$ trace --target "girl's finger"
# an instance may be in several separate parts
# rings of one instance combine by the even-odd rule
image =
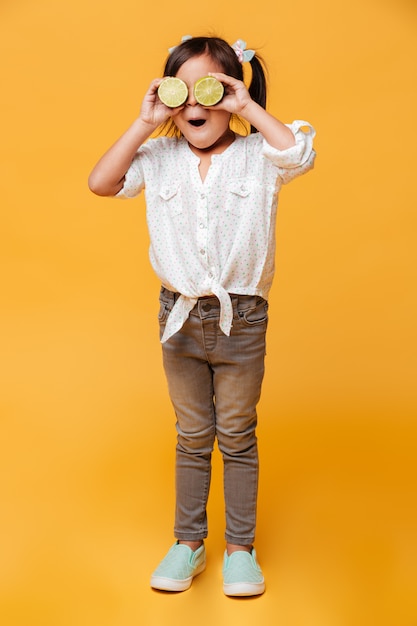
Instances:
[[[208,75],[218,80],[224,84],[230,86],[236,86],[236,87],[242,83],[243,82],[239,80],[225,74],[218,72],[212,72]]]
[[[157,90],[159,86],[163,80],[163,78],[155,78],[151,83],[149,87],[148,92],[154,94]]]

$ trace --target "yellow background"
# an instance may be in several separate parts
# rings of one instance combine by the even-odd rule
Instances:
[[[283,626],[411,626],[417,625],[416,300],[416,4],[410,0],[282,1],[141,2],[130,0],[2,0],[0,30],[1,68],[1,250],[0,619],[2,626],[159,626],[163,624],[279,624]],[[161,72],[166,50],[185,34],[217,33],[232,43],[239,37],[261,50],[270,69],[270,109],[283,120],[307,119],[318,129],[316,170],[282,190],[278,223],[277,275],[271,295],[266,379],[260,409],[261,480],[257,548],[267,581],[267,592],[262,598],[239,601],[225,598],[220,590],[224,524],[220,461],[217,451],[209,514],[208,567],[186,594],[166,595],[149,590],[149,574],[172,542],[174,422],[161,366],[156,317],[159,285],[150,268],[143,199],[125,203],[94,197],[87,189],[87,177],[96,160],[136,117],[147,83]]]

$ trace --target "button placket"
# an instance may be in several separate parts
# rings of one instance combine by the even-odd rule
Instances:
[[[197,244],[200,255],[207,260],[207,256],[208,216],[208,206],[207,195],[205,191],[200,191],[198,198],[197,207],[197,222],[198,226],[197,233]]]

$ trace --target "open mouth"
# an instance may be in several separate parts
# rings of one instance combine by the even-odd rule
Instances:
[[[193,120],[189,120],[189,122],[192,126],[197,127],[199,127],[205,124],[206,120],[202,119],[191,119]]]

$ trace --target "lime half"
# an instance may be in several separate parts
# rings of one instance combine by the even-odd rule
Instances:
[[[223,84],[213,77],[211,76],[206,76],[197,81],[194,86],[194,95],[197,102],[203,106],[212,106],[218,103],[222,99],[224,92]]]
[[[168,107],[173,108],[180,106],[188,99],[188,88],[184,81],[175,77],[168,77],[163,80],[158,89],[158,95],[161,101]]]

